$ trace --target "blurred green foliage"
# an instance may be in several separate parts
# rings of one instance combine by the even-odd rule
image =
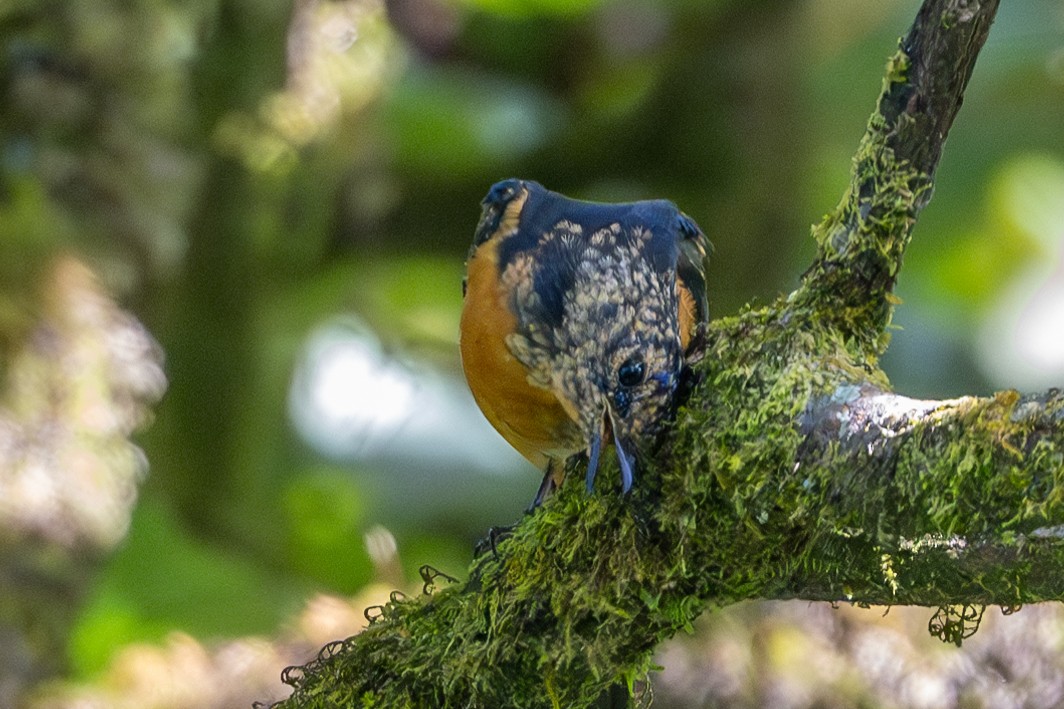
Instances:
[[[917,2],[612,0],[326,0],[293,3],[213,0],[51,0],[0,5],[0,342],[14,341],[31,314],[37,268],[61,249],[81,252],[160,339],[169,357],[170,392],[143,444],[152,468],[128,539],[91,596],[70,648],[74,667],[83,674],[98,670],[121,644],[182,629],[203,637],[270,631],[312,586],[352,593],[376,574],[361,538],[373,522],[394,532],[407,574],[426,561],[458,574],[485,522],[510,523],[526,499],[509,499],[515,485],[468,478],[478,511],[440,509],[427,519],[413,516],[387,472],[341,468],[302,445],[285,419],[289,380],[304,337],[319,322],[338,313],[357,312],[391,346],[413,348],[454,374],[462,263],[486,187],[505,176],[531,177],[572,196],[601,199],[668,196],[696,218],[716,244],[709,277],[712,312],[729,313],[748,300],[767,300],[795,285],[813,249],[807,228],[839,198],[888,54],[917,7]],[[898,330],[885,364],[899,389],[919,397],[983,392],[1008,382],[989,381],[978,363],[973,333],[1009,277],[1060,246],[1064,163],[1064,10],[1052,0],[1005,4],[978,66],[939,173],[937,194],[916,232],[899,287]]]
[[[133,641],[159,641],[170,631],[178,629],[204,639],[229,637],[257,633],[276,627],[299,608],[310,585],[300,587],[275,570],[268,569],[253,560],[190,537],[167,507],[148,500],[140,503],[133,520],[135,532],[111,562],[109,570],[95,589],[71,642],[71,657],[75,671],[87,674],[101,670],[116,650]]]
[[[35,314],[34,299],[37,287],[44,275],[45,268],[56,253],[56,245],[72,227],[47,209],[47,198],[39,183],[23,177],[15,177],[6,183],[7,190],[0,204],[0,285],[0,351],[0,372],[2,372],[11,349],[26,334]]]
[[[287,541],[287,561],[295,571],[340,592],[352,594],[372,579],[372,564],[361,541],[367,516],[363,496],[349,472],[322,470],[304,475],[290,484],[282,496],[282,515],[288,526]]]

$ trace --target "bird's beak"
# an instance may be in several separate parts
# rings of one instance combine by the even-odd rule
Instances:
[[[635,458],[630,451],[626,449],[626,445],[623,441],[613,414],[612,409],[608,409],[611,427],[613,434],[615,447],[621,471],[622,483],[622,494],[626,493],[631,489],[634,479]]]
[[[591,493],[600,458],[603,439],[608,437],[612,434],[621,470],[622,482],[622,492],[626,493],[631,489],[634,479],[635,459],[624,444],[611,408],[607,405],[604,409],[602,416],[600,429],[592,434],[587,451],[589,460],[586,481],[587,491]]]
[[[595,432],[592,437],[588,449],[588,455],[589,461],[586,479],[587,492],[592,493],[594,480],[596,475],[601,451],[602,437],[602,432]]]
[[[608,405],[604,405],[596,421],[593,422],[591,428],[593,432],[590,437],[587,451],[589,463],[586,478],[587,493],[593,492],[593,485],[599,463],[603,441],[608,439],[611,422],[608,412]]]

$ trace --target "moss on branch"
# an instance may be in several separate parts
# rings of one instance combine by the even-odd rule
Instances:
[[[900,42],[900,48],[889,61],[876,111],[872,115],[854,160],[850,183],[839,205],[814,228],[813,235],[818,245],[818,253],[794,298],[829,315],[836,328],[859,340],[866,351],[879,356],[889,342],[886,334],[895,301],[891,295],[916,218],[931,197],[934,176],[945,141],[997,9],[998,0],[974,2],[947,0],[939,2],[924,2],[908,34]]]
[[[398,597],[377,612],[370,628],[287,675],[296,691],[284,706],[589,707],[618,680],[633,687],[649,670],[654,646],[692,623],[705,608],[749,598],[810,598],[876,603],[1022,603],[1049,598],[1063,585],[1064,546],[1046,527],[1064,524],[1060,396],[1023,400],[1010,392],[991,398],[888,406],[889,384],[877,365],[893,303],[890,293],[916,218],[928,198],[940,149],[997,5],[996,1],[927,0],[899,52],[890,61],[882,95],[857,154],[850,188],[837,209],[814,229],[819,254],[795,294],[710,324],[689,397],[655,456],[647,453],[641,482],[628,497],[608,488],[588,496],[576,474],[491,554],[475,560],[468,580],[413,599]],[[598,479],[618,481],[607,469]]]
[[[809,553],[814,559],[837,558],[841,547],[852,559],[860,549],[863,566],[796,576],[791,591],[798,597],[828,599],[855,598],[867,603],[933,605],[962,599],[968,603],[1012,605],[1061,598],[1064,547],[1058,534],[1047,533],[1064,516],[1064,433],[1059,425],[1064,414],[1064,398],[1057,392],[1023,398],[1010,390],[989,398],[968,397],[946,402],[919,402],[915,416],[881,416],[847,432],[845,427],[878,397],[865,392],[854,400],[831,398],[817,402],[801,461],[830,486],[824,493],[817,536]],[[890,572],[875,573],[876,564]]]

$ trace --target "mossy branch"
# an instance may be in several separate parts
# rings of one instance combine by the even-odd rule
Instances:
[[[656,456],[644,456],[641,483],[625,498],[615,488],[586,495],[577,475],[497,548],[474,562],[469,579],[412,599],[399,596],[371,614],[375,621],[363,633],[324,651],[318,661],[286,673],[296,691],[284,706],[587,707],[620,679],[634,689],[649,670],[652,649],[710,607],[748,598],[800,598],[893,604],[1020,604],[1064,595],[1064,465],[1063,396],[1023,397],[1008,392],[989,399],[920,402],[893,395],[877,364],[890,314],[891,290],[915,219],[927,200],[940,149],[997,6],[996,0],[928,0],[889,68],[882,96],[859,150],[850,189],[839,208],[814,230],[820,252],[796,293],[771,305],[710,324],[689,396]]]
[[[819,252],[794,297],[809,306],[830,314],[837,328],[857,338],[870,353],[880,355],[888,343],[884,333],[890,321],[894,299],[890,296],[916,219],[931,197],[934,177],[946,136],[962,101],[963,94],[995,14],[999,0],[924,2],[912,27],[888,65],[879,101],[855,158],[850,184],[839,205],[813,229]]]
[[[812,405],[803,419],[801,463],[817,470],[817,480],[825,482],[810,558],[837,558],[844,547],[880,550],[880,559],[862,553],[864,567],[840,568],[833,574],[800,572],[792,580],[792,594],[808,599],[858,598],[864,603],[929,605],[954,603],[1011,605],[1064,598],[1064,506],[1059,498],[1064,490],[1064,395],[1057,391],[1022,397],[1010,391],[988,398],[965,397],[947,401],[918,401],[865,386],[844,385]]]

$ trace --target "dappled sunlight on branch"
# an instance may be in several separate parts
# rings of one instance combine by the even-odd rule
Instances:
[[[345,0],[337,2],[302,1],[295,3],[288,34],[286,88],[265,100],[257,117],[235,112],[222,119],[215,133],[215,142],[224,150],[240,156],[250,168],[264,172],[286,172],[298,163],[297,151],[337,126],[344,117],[356,114],[379,96],[388,80],[396,75],[403,64],[398,60],[397,45],[380,0]]]
[[[128,438],[148,419],[149,409],[162,395],[166,385],[159,348],[141,324],[112,301],[86,266],[72,257],[60,257],[43,280],[40,304],[25,337],[13,348],[6,364],[0,410],[0,593],[4,610],[0,618],[0,706],[14,706],[25,687],[60,670],[68,636],[94,570],[126,533],[140,481],[147,467],[144,455]]]
[[[288,77],[286,90],[270,103],[269,114],[276,128],[297,145],[307,142],[332,125],[344,113],[351,114],[361,110],[383,90],[386,81],[398,74],[396,41],[388,24],[382,0],[347,0],[340,2],[321,2],[317,0],[301,0],[295,4],[288,40]]]
[[[6,537],[26,537],[67,547],[107,550],[123,537],[136,496],[136,486],[146,469],[145,457],[127,438],[146,421],[149,406],[160,398],[165,387],[159,348],[140,324],[111,301],[85,266],[71,257],[59,259],[47,282],[42,317],[8,367],[0,424],[0,523]]]

